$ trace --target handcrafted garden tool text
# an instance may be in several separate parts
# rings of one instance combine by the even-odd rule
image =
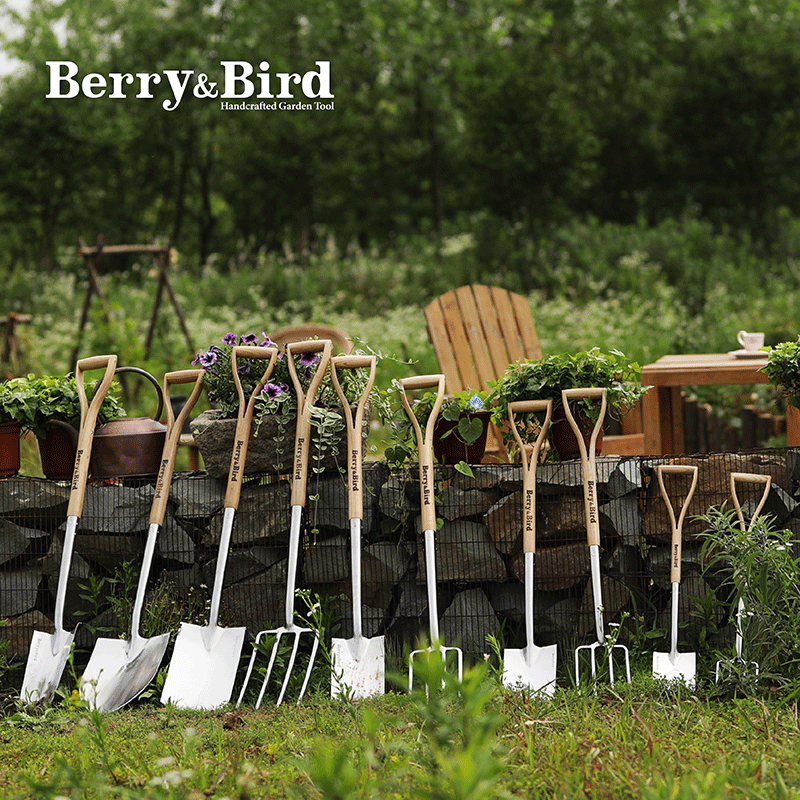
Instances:
[[[337,356],[331,360],[331,380],[343,406],[348,435],[347,469],[348,495],[348,510],[350,522],[353,625],[353,638],[332,638],[332,668],[331,697],[346,696],[358,699],[384,694],[385,669],[384,636],[363,637],[361,587],[361,536],[363,508],[362,429],[365,406],[375,379],[376,356]],[[369,374],[353,414],[347,397],[338,379],[337,370],[369,368]]]
[[[237,346],[232,349],[232,373],[239,397],[239,409],[224,504],[223,521],[219,544],[209,618],[206,627],[182,621],[161,695],[161,703],[171,703],[180,708],[207,710],[217,708],[229,702],[235,679],[246,631],[245,627],[225,628],[218,626],[222,590],[235,513],[238,506],[245,469],[247,449],[254,406],[276,363],[278,351],[275,347]],[[238,371],[238,358],[269,359],[267,367],[247,402],[245,398]]]
[[[771,476],[762,474],[732,472],[730,476],[730,488],[741,531],[745,532],[745,521],[736,488],[737,481],[744,483],[763,485],[762,496],[751,516],[749,525],[746,530],[749,532],[760,513],[768,497],[771,486]],[[737,603],[735,638],[735,655],[734,660],[748,669],[752,668],[757,680],[759,672],[759,664],[754,661],[746,661],[742,656],[743,648],[742,619],[744,608],[744,599],[740,596]],[[715,681],[719,682],[724,662],[717,661],[715,671]]]
[[[81,419],[68,503],[66,527],[58,581],[54,619],[55,631],[52,635],[34,630],[21,690],[21,700],[29,704],[49,700],[58,685],[74,640],[75,632],[68,633],[63,627],[63,616],[75,537],[79,519],[82,511],[96,420],[109,387],[113,379],[117,361],[117,355],[104,355],[78,360],[75,375],[81,411]],[[86,395],[84,381],[84,372],[105,368],[105,372],[89,404]]]
[[[682,540],[682,527],[686,512],[697,485],[698,467],[687,465],[658,465],[657,471],[660,490],[668,511],[671,525],[670,579],[671,583],[671,646],[669,652],[653,652],[653,678],[682,681],[688,687],[694,690],[696,683],[696,653],[677,653],[679,594],[681,575]],[[665,475],[682,476],[691,476],[691,483],[681,507],[677,522],[664,479]]]
[[[413,671],[414,657],[420,653],[437,654],[445,661],[447,652],[456,652],[458,680],[463,678],[463,652],[457,647],[446,647],[441,644],[439,630],[435,552],[436,511],[433,486],[434,470],[432,440],[436,419],[444,399],[445,375],[427,375],[400,379],[401,400],[414,429],[418,445],[418,451],[421,509],[421,521],[424,537],[427,595],[428,601],[430,648],[412,651],[409,657],[409,690],[413,689]],[[407,397],[406,391],[436,387],[437,396],[428,419],[424,435]]]
[[[588,544],[590,553],[592,590],[597,641],[589,645],[582,645],[576,648],[575,657],[576,684],[580,686],[580,650],[588,650],[590,655],[592,681],[597,679],[596,650],[600,648],[606,650],[610,683],[614,684],[614,651],[621,650],[624,659],[627,682],[631,681],[629,656],[627,648],[621,644],[607,642],[604,631],[602,589],[600,569],[600,533],[595,454],[596,442],[603,423],[607,404],[605,388],[577,388],[562,390],[562,401],[566,417],[575,434],[581,457]],[[569,406],[569,400],[600,399],[599,412],[591,433],[588,449],[580,428]]]
[[[91,707],[100,711],[113,711],[122,707],[139,695],[149,684],[157,672],[169,642],[170,631],[146,639],[140,633],[141,615],[158,533],[164,520],[181,431],[202,390],[204,370],[184,370],[165,374],[163,389],[167,419],[166,432],[150,515],[148,532],[132,615],[130,639],[98,638],[81,680],[81,694]],[[170,401],[170,385],[192,383],[196,384],[176,420]]]
[[[274,667],[283,635],[294,636],[291,653],[276,705],[281,705],[288,688],[302,634],[307,633],[312,635],[312,647],[308,664],[297,702],[302,700],[310,678],[319,644],[319,630],[297,626],[294,621],[295,589],[303,509],[305,505],[311,430],[311,417],[313,404],[320,384],[331,358],[332,340],[320,339],[288,343],[285,350],[289,369],[297,397],[297,418],[291,492],[291,514],[284,626],[259,632],[256,637],[253,650],[237,705],[241,704],[257,657],[259,643],[266,637],[274,636],[275,640],[270,655],[266,673],[256,703],[256,708],[260,707]],[[315,371],[309,382],[305,391],[298,377],[295,361],[295,352],[306,357],[321,353],[313,366]]]
[[[536,470],[542,444],[545,440],[552,415],[552,400],[540,401],[512,401],[508,407],[509,420],[513,434],[519,446],[523,472],[523,546],[525,562],[525,599],[526,647],[522,649],[505,649],[503,659],[503,670],[502,677],[504,685],[510,688],[528,688],[535,692],[552,695],[555,690],[557,659],[557,644],[537,648],[534,641],[533,606],[536,533]],[[538,433],[532,449],[529,454],[518,429],[514,414],[545,412],[545,418],[538,426]]]

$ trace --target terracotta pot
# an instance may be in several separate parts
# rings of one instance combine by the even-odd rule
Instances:
[[[563,405],[554,406],[549,436],[552,444],[561,460],[580,459],[580,451],[577,439],[564,410]],[[579,409],[572,412],[581,432],[587,452],[595,422]],[[595,455],[599,455],[602,449],[603,433],[601,428],[595,443]]]
[[[456,429],[459,421],[452,421],[441,418],[437,419],[433,432],[433,449],[435,459],[440,463],[451,465],[463,461],[469,464],[480,464],[485,452],[488,428],[491,415],[488,411],[480,411],[474,412],[462,411],[460,418],[479,419],[482,424],[482,431],[478,438],[471,444],[467,444],[461,437]]]
[[[8,422],[4,423],[0,423],[0,476],[7,476],[14,475],[19,471],[20,465],[20,446],[21,424],[17,422]]]
[[[71,434],[76,431],[66,424],[57,424],[57,421],[50,421],[45,438],[37,437],[43,475],[48,479],[54,481],[69,480],[72,476],[76,452],[76,437]]]

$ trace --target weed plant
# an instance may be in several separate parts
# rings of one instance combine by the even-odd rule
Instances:
[[[744,662],[735,660],[732,649],[717,654],[725,669],[729,685],[754,687],[753,669],[747,670],[748,662],[759,664],[759,681],[784,689],[800,685],[800,561],[797,555],[795,537],[791,531],[777,529],[773,519],[761,515],[753,521],[748,531],[742,531],[735,511],[713,508],[702,518],[709,528],[701,535],[704,570],[710,581],[718,587],[716,594],[723,601],[727,598],[732,627],[736,625],[736,612],[739,597],[744,601],[741,630],[744,646]]]

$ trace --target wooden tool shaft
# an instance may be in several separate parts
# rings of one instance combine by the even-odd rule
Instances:
[[[585,510],[587,525],[587,539],[590,546],[600,546],[599,510],[597,494],[597,484],[595,459],[596,441],[603,424],[606,408],[606,390],[602,388],[575,388],[562,390],[562,401],[567,419],[574,432],[578,444],[582,465],[584,489]],[[591,434],[588,450],[579,426],[573,415],[569,405],[569,400],[585,399],[600,399],[600,407],[597,418]]]
[[[226,508],[237,509],[239,500],[244,473],[251,424],[256,401],[274,368],[279,351],[276,347],[234,346],[232,350],[231,358],[232,374],[239,398],[239,411],[235,432],[226,493],[224,503]],[[238,370],[238,358],[246,358],[268,360],[267,366],[248,400],[246,401]]]
[[[159,470],[154,489],[154,497],[149,520],[150,524],[162,525],[169,496],[169,490],[174,470],[176,455],[182,429],[202,390],[205,371],[201,369],[191,369],[171,372],[164,375],[163,390],[167,420],[166,433]],[[191,383],[195,384],[183,407],[176,418],[170,401],[170,386]]]
[[[671,524],[671,542],[670,579],[672,584],[678,584],[681,580],[682,537],[682,529],[685,516],[691,499],[696,489],[698,476],[698,467],[690,465],[658,465],[657,470],[660,490],[668,511]],[[677,520],[674,511],[664,479],[665,475],[675,475],[692,476],[690,487],[682,504]]]
[[[551,419],[553,405],[552,400],[532,400],[530,401],[514,401],[508,404],[508,416],[512,431],[520,450],[523,473],[523,549],[525,553],[535,553],[536,543],[536,472],[540,451],[546,437]],[[516,414],[545,412],[545,418],[539,428],[531,453],[523,441],[516,422]]]
[[[373,356],[345,356],[331,358],[331,376],[334,387],[341,401],[347,427],[348,445],[347,471],[348,477],[348,507],[350,520],[363,518],[363,494],[362,481],[363,475],[362,460],[362,432],[363,420],[366,404],[375,379],[377,358]],[[356,405],[355,415],[353,413],[349,401],[338,379],[338,369],[364,369],[369,368],[367,380]]]
[[[433,430],[444,399],[445,378],[444,374],[415,376],[398,380],[401,390],[401,400],[414,429],[417,438],[420,479],[421,513],[423,530],[436,530],[436,516],[433,481]],[[406,392],[426,388],[436,388],[436,398],[427,421],[424,434],[408,399]]]
[[[82,359],[77,362],[75,374],[81,412],[81,419],[72,478],[70,495],[67,512],[68,516],[80,517],[83,504],[95,427],[102,404],[113,379],[117,364],[117,355],[103,355]],[[84,372],[105,368],[105,372],[95,391],[91,403],[87,400]]]
[[[311,426],[311,412],[318,390],[328,366],[332,351],[332,341],[327,338],[287,343],[286,348],[290,375],[297,395],[297,423],[294,449],[291,500],[291,506],[305,506]],[[296,370],[295,353],[306,354],[321,353],[320,357],[316,363],[313,377],[304,391]]]

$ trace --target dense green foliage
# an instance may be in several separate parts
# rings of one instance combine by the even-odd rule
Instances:
[[[606,223],[657,225],[688,213],[698,226],[737,230],[769,249],[780,239],[781,208],[797,215],[800,114],[799,52],[800,4],[795,0],[671,0],[662,4],[643,0],[485,0],[467,3],[360,0],[344,3],[315,0],[302,7],[194,0],[85,3],[33,0],[21,28],[7,28],[5,48],[25,65],[0,88],[0,232],[2,265],[64,265],[62,249],[104,234],[108,243],[143,242],[155,236],[173,240],[196,270],[206,263],[262,265],[265,251],[298,253],[301,261],[334,236],[337,256],[356,243],[388,250],[413,233],[439,234],[468,231],[476,243],[475,269],[504,276],[526,290],[556,289],[560,251],[581,241],[562,243],[554,225],[590,215]],[[316,61],[330,61],[334,111],[223,111],[220,100],[194,95],[202,74],[219,84],[224,60],[246,61],[257,73],[265,60],[273,86],[279,73],[313,71]],[[50,98],[47,61],[74,61],[79,75],[194,70],[193,80],[175,111],[161,105],[172,97],[165,78],[150,100],[136,97],[138,86],[125,86],[126,98]],[[694,294],[708,292],[707,262],[738,268],[739,245],[734,238],[726,250],[697,250]],[[675,265],[649,251],[669,274]]]

